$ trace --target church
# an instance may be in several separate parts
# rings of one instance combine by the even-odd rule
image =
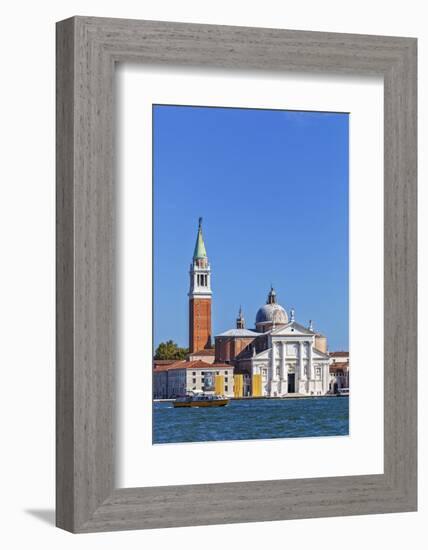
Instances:
[[[254,328],[246,329],[243,313],[241,308],[236,321],[236,326],[215,336],[213,349],[212,338],[211,307],[212,303],[211,276],[211,269],[203,237],[202,222],[200,218],[192,262],[190,266],[189,311],[189,361],[199,360],[208,365],[228,365],[233,368],[234,397],[282,397],[290,394],[311,395],[325,395],[329,390],[329,365],[330,357],[327,351],[327,337],[314,330],[311,320],[306,327],[296,321],[293,308],[288,312],[279,304],[275,290],[271,287],[268,293],[266,303],[259,308],[256,316]]]
[[[213,345],[211,308],[212,304],[211,271],[202,231],[202,218],[200,218],[192,261],[189,270],[190,280],[188,297],[189,301],[189,353],[186,360],[172,361],[154,361],[153,378],[153,398],[174,398],[192,391],[212,392],[230,397],[264,397],[317,396],[333,393],[349,385],[349,354],[345,352],[335,352],[344,355],[342,363],[337,363],[338,359],[328,352],[326,336],[315,330],[311,320],[306,326],[296,321],[294,308],[288,312],[280,305],[274,288],[270,287],[266,302],[258,309],[253,329],[246,328],[242,307],[237,317],[235,326],[215,336]]]

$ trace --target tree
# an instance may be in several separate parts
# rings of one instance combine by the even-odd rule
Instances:
[[[163,342],[159,344],[155,352],[154,358],[160,360],[183,360],[190,351],[186,348],[180,348],[173,340],[168,340],[167,342]]]

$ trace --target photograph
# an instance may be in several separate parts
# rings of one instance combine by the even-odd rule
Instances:
[[[153,104],[153,237],[154,277],[153,324],[153,444],[349,435],[349,166],[349,113],[341,113]]]

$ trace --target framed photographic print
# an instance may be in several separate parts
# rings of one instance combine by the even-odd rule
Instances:
[[[142,21],[74,17],[57,26],[57,526],[75,532],[84,532],[410,511],[416,507],[416,39]]]

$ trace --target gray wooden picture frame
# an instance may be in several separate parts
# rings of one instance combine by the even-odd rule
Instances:
[[[412,511],[417,510],[417,297],[416,278],[417,260],[416,221],[417,161],[417,41],[413,38],[377,36],[82,17],[74,17],[57,23],[57,366],[56,525],[71,532],[84,532],[278,520],[330,516]],[[217,67],[240,70],[330,72],[361,75],[381,75],[384,80],[384,373],[384,473],[378,475],[118,489],[114,484],[115,452],[115,420],[114,409],[115,383],[115,216],[114,147],[114,69],[117,62]]]

